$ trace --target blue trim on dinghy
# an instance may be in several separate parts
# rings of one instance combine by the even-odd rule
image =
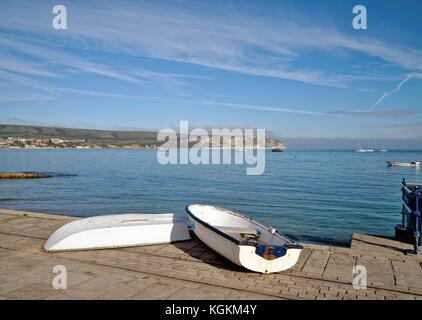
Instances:
[[[273,260],[280,257],[284,256],[287,252],[288,248],[287,249],[286,245],[282,246],[262,245],[257,244],[256,248],[255,253],[260,256],[268,260]]]
[[[185,209],[188,215],[193,219],[205,227],[211,230],[221,236],[232,242],[233,242],[238,245],[246,245],[258,247],[264,247],[267,245],[263,244],[256,243],[246,240],[239,240],[230,236],[227,234],[209,224],[195,216],[189,209],[189,205],[187,205]],[[282,246],[278,246],[278,247],[282,247],[286,249],[299,249],[303,249],[303,246],[301,244],[297,243],[283,235],[284,237],[292,242],[286,244]],[[250,218],[245,216],[238,213],[235,214],[239,214],[238,215],[248,219],[249,220],[254,220]],[[260,224],[264,227],[270,228],[271,227],[258,223]],[[276,233],[279,234],[278,230]]]

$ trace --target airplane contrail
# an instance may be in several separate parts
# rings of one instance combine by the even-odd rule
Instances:
[[[404,84],[413,78],[422,78],[422,73],[411,73],[413,74],[408,74],[406,78],[399,83],[394,89],[388,92],[385,92],[377,101],[369,110],[371,111],[376,109],[379,104],[387,97],[397,92],[401,89]]]

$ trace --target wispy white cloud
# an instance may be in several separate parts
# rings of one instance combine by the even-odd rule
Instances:
[[[20,92],[8,92],[10,93],[2,94],[0,97],[0,102],[21,102],[32,101],[30,102],[37,101],[50,101],[55,100],[57,99],[51,96],[36,93]]]
[[[408,123],[396,123],[392,124],[384,125],[381,127],[388,128],[396,128],[413,129],[418,129],[418,131],[422,131],[422,122],[410,122],[412,123],[406,122]]]
[[[0,81],[0,102],[12,102],[35,101],[47,101],[56,100],[58,96],[56,90],[48,85],[41,81],[34,80],[30,78],[16,74],[11,72],[0,70],[0,80],[3,80],[3,82]]]
[[[352,117],[363,118],[398,118],[411,116],[416,115],[422,115],[422,111],[417,108],[410,110],[405,110],[383,111],[354,111],[346,110],[327,112],[327,114],[336,115],[340,115]]]
[[[3,55],[4,56],[0,56],[0,69],[11,71],[32,76],[44,77],[53,78],[60,78],[64,75],[60,75],[53,71],[50,71],[44,68],[40,68],[37,64],[33,63],[14,57],[7,56]]]
[[[37,80],[11,72],[2,70],[0,70],[0,80],[4,80],[6,84],[9,84],[14,83],[20,85],[20,87],[21,91],[25,92],[25,89],[37,89],[45,93],[52,93],[53,89],[47,84],[41,81]],[[4,92],[8,92],[5,89]]]
[[[186,7],[162,2],[109,2],[69,3],[69,30],[59,32],[51,28],[51,9],[53,2],[35,2],[27,1],[3,4],[0,13],[0,28],[9,32],[0,35],[0,78],[22,84],[27,87],[38,88],[40,92],[27,97],[35,99],[56,99],[64,94],[70,94],[121,99],[157,99],[201,105],[265,112],[300,114],[308,116],[339,117],[394,118],[412,115],[413,111],[375,111],[385,98],[399,91],[406,82],[422,74],[422,52],[399,44],[363,36],[356,39],[341,33],[335,29],[322,26],[296,23],[286,15],[280,20],[254,16],[249,12],[228,6],[205,11],[201,3]],[[398,76],[381,73],[374,75],[361,70],[359,74],[340,74],[328,65],[323,66],[315,64],[311,67],[300,67],[304,55],[315,52],[333,55],[341,51],[364,54],[369,57],[375,57],[410,74],[391,91],[384,93],[370,109],[361,111],[343,110],[326,112],[293,107],[286,108],[266,105],[203,100],[171,99],[65,88],[61,88],[34,80],[29,77],[42,77],[47,78],[66,77],[69,70],[98,75],[137,85],[148,86],[159,84],[175,94],[182,94],[189,82],[207,79],[203,76],[146,70],[138,66],[107,65],[96,61],[92,53],[103,51],[140,57],[145,57],[257,76],[298,81],[304,83],[335,87],[345,87],[351,82],[396,80]],[[69,53],[69,48],[88,52],[86,56]],[[11,56],[10,52],[19,52],[20,58]],[[20,97],[9,94],[9,102]],[[30,55],[30,61],[23,60]]]
[[[77,56],[56,48],[49,49],[47,48],[14,40],[7,37],[0,37],[0,44],[10,50],[17,51],[26,55],[30,55],[35,57],[57,65],[62,65],[72,69],[95,74],[120,80],[137,84],[143,84],[144,82],[136,78],[115,70],[108,66],[88,61]]]
[[[171,98],[167,98],[151,96],[142,96],[121,94],[108,92],[104,92],[84,90],[68,88],[62,88],[58,87],[54,90],[65,92],[96,97],[103,97],[119,99],[144,100],[160,100],[174,102],[197,105],[204,105],[218,107],[224,107],[247,110],[268,112],[287,113],[301,114],[308,115],[328,116],[332,115],[328,113],[294,109],[295,108],[286,108],[267,106],[263,105],[245,104],[234,103],[214,101],[200,100],[195,100]],[[335,116],[335,114],[331,114]]]
[[[409,70],[422,70],[422,55],[419,51],[394,44],[394,46],[376,39],[361,37],[357,40],[341,33],[332,28],[322,26],[299,24],[292,21],[287,14],[280,20],[254,16],[250,12],[226,5],[216,4],[210,10],[201,3],[184,6],[168,2],[131,2],[123,1],[98,3],[94,2],[69,4],[69,12],[73,12],[69,21],[69,30],[59,33],[50,27],[51,15],[47,14],[50,3],[28,2],[5,6],[5,10],[0,13],[0,27],[38,34],[64,45],[86,49],[102,50],[199,65],[207,67],[253,75],[293,80],[308,83],[329,86],[342,87],[354,79],[345,75],[340,75],[331,70],[315,67],[313,69],[297,67],[293,62],[301,61],[303,50],[316,50],[334,54],[341,50],[363,53],[371,57],[375,57]],[[65,57],[65,61],[70,61],[83,70],[136,82],[137,80],[100,66],[88,64]],[[362,73],[361,78],[371,77]]]
[[[56,66],[62,66],[67,68],[59,69],[55,68],[56,71],[48,70],[47,66],[44,69],[35,63],[26,61],[20,58],[9,56],[0,56],[0,69],[12,71],[16,74],[24,74],[34,76],[57,78],[63,78],[67,76],[70,71],[74,70],[80,72],[90,73],[140,85],[147,86],[158,84],[173,93],[178,95],[182,95],[182,89],[188,87],[191,80],[205,80],[210,79],[209,77],[190,74],[153,71],[139,68],[129,68],[129,70],[118,70],[103,64],[95,63],[72,54],[70,54],[59,48],[48,46],[44,47],[39,44],[30,44],[3,36],[0,40],[0,44],[10,50],[23,54],[32,56],[48,65],[52,69]]]
[[[211,106],[216,106],[247,110],[258,111],[270,112],[283,113],[289,113],[307,115],[326,116],[330,114],[322,112],[304,110],[293,108],[288,108],[268,106],[262,105],[250,104],[230,103],[226,102],[206,101],[199,101],[199,103]]]
[[[143,100],[158,100],[195,105],[205,105],[211,107],[224,107],[228,108],[262,112],[285,113],[297,114],[309,116],[338,117],[378,118],[398,118],[416,115],[422,115],[422,111],[418,110],[421,108],[413,108],[409,110],[379,111],[368,111],[364,110],[356,111],[342,109],[337,111],[318,111],[308,110],[292,107],[289,108],[265,105],[235,103],[222,101],[202,100],[181,99],[173,98],[166,98],[155,96],[129,95],[109,92],[93,91],[59,87],[53,87],[57,92],[68,93],[79,95],[84,95],[94,97],[98,97],[118,99]]]
[[[369,118],[399,118],[417,115],[422,115],[420,108],[414,108],[406,110],[383,111],[353,110],[347,110],[340,108],[336,111],[321,111],[307,110],[295,107],[288,108],[284,107],[265,105],[237,103],[214,100],[198,100],[175,98],[167,98],[158,96],[138,95],[134,95],[111,92],[89,90],[55,86],[32,80],[22,76],[0,70],[0,79],[5,79],[20,83],[31,88],[36,88],[42,90],[41,94],[24,92],[15,93],[11,92],[7,95],[3,95],[0,102],[35,101],[43,101],[56,100],[64,95],[69,94],[79,96],[86,96],[90,97],[145,101],[146,100],[154,100],[165,101],[171,103],[180,103],[200,106],[201,105],[211,107],[221,107],[249,111],[296,114],[308,116],[331,117],[346,117]],[[183,74],[172,74],[162,75],[158,73],[155,75],[159,78],[169,76],[178,78],[191,77],[191,75]],[[145,76],[150,76],[149,72],[144,70],[139,73]],[[203,77],[199,77],[199,79],[208,79]]]
[[[186,96],[185,89],[191,85],[189,81],[194,80],[209,80],[209,77],[191,74],[176,73],[164,72],[160,72],[137,68],[128,72],[129,74],[141,79],[152,84],[157,84],[163,87],[170,92],[177,95],[181,95]]]

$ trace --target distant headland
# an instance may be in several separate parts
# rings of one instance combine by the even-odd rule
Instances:
[[[151,131],[118,131],[54,127],[15,125],[0,125],[0,149],[159,149],[164,142],[157,141],[157,132]],[[265,144],[266,148],[279,147],[283,145],[279,139],[271,138],[267,138]],[[190,146],[196,142],[193,140]]]

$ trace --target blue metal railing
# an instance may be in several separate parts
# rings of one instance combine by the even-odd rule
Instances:
[[[421,194],[419,186],[421,185],[409,184],[406,183],[405,179],[403,179],[401,187],[402,193],[402,227],[407,229],[413,237],[414,253],[419,254],[420,236],[420,216],[419,201]]]

